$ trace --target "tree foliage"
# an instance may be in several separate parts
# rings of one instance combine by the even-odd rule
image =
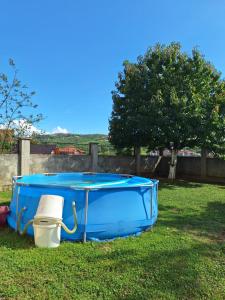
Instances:
[[[124,62],[124,68],[123,72],[119,73],[116,89],[112,92],[113,98],[113,111],[109,122],[110,140],[115,147],[120,148],[138,146],[146,146],[152,149],[163,149],[172,147],[176,151],[185,147],[203,147],[218,153],[224,151],[224,140],[225,124],[224,120],[225,110],[225,86],[220,74],[211,63],[207,62],[198,49],[193,48],[191,56],[181,51],[181,47],[179,43],[172,43],[167,46],[158,44],[148,50],[145,55],[138,58],[136,63]]]
[[[0,147],[0,151],[2,152],[8,147],[9,139],[8,137],[13,131],[13,135],[18,136],[26,136],[31,134],[32,126],[37,123],[43,118],[42,114],[36,114],[32,112],[39,106],[33,103],[32,99],[36,92],[30,92],[27,86],[23,84],[18,78],[18,71],[13,60],[9,58],[9,65],[11,69],[11,73],[8,75],[4,73],[0,73],[0,126],[1,132]]]

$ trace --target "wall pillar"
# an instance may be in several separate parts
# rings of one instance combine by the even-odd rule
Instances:
[[[141,167],[141,148],[139,147],[135,147],[134,149],[135,161],[135,165],[136,175],[140,175]]]
[[[97,172],[98,170],[98,143],[90,143],[89,146],[89,155],[91,156],[90,171],[93,172]]]
[[[23,137],[25,138],[19,138],[19,165],[18,172],[19,170],[19,175],[28,175],[30,172],[30,138]]]
[[[208,151],[205,149],[201,149],[201,178],[206,178],[207,176],[207,157]]]

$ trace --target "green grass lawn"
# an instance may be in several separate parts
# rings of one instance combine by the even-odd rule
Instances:
[[[112,242],[102,243],[77,243],[63,242],[58,249],[39,249],[34,247],[33,239],[26,237],[20,237],[8,228],[0,229],[0,299],[225,299],[225,186],[183,182],[179,181],[172,185],[165,182],[160,184],[159,197],[159,216],[157,224],[152,231],[146,232],[139,237],[116,240]],[[10,193],[1,193],[0,197],[4,204],[9,197]]]

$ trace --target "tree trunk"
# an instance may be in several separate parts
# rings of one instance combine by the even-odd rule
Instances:
[[[152,170],[152,174],[154,174],[163,156],[163,150],[159,150],[159,155],[156,162],[155,163]]]
[[[168,179],[174,180],[176,178],[176,174],[177,158],[178,150],[172,149],[171,152],[171,159],[169,172]]]

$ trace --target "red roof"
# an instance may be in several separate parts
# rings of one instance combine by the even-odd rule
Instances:
[[[85,152],[82,150],[72,146],[70,147],[56,147],[54,150],[54,154],[64,154],[69,155],[67,154],[72,155],[83,155]]]

